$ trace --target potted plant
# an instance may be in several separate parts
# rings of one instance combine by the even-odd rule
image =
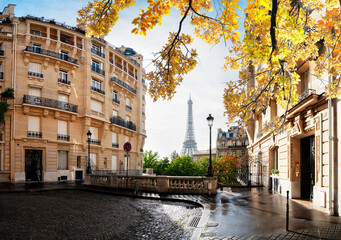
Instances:
[[[280,174],[279,173],[279,170],[277,169],[272,169],[271,172],[271,174],[276,175]]]

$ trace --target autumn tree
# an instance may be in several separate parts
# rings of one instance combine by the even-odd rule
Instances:
[[[314,61],[316,65],[314,75],[326,85],[327,97],[332,98],[340,95],[341,47],[341,28],[340,1],[332,0],[323,1],[315,0],[247,0],[247,3],[236,0],[147,0],[147,9],[141,9],[141,13],[133,20],[132,34],[145,35],[157,25],[161,25],[163,17],[173,11],[178,11],[180,15],[177,31],[170,33],[168,41],[156,55],[153,61],[154,69],[146,75],[150,83],[149,92],[154,100],[172,98],[178,85],[182,82],[184,75],[193,70],[197,63],[197,55],[196,50],[190,48],[194,35],[210,44],[216,44],[222,41],[232,41],[232,46],[226,53],[225,70],[234,69],[241,70],[239,80],[228,81],[224,95],[225,113],[230,123],[244,124],[257,111],[264,109],[271,100],[275,100],[285,112],[298,101],[297,84],[301,81],[298,73],[306,62]],[[94,0],[79,11],[80,21],[87,25],[87,36],[107,34],[119,19],[118,14],[123,10],[134,5],[135,0],[123,0],[119,1],[105,0]],[[243,40],[239,39],[239,16],[237,11],[243,3],[245,18],[243,27],[245,32]],[[276,118],[263,129],[271,130],[283,124],[286,114]],[[194,34],[183,33],[183,25],[186,20],[194,26]],[[324,77],[327,72],[332,80],[329,84]]]

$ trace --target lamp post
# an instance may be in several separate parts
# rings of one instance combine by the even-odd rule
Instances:
[[[91,173],[90,156],[90,143],[92,132],[91,134],[90,128],[88,132],[87,132],[88,148],[88,164],[86,173],[89,174]]]
[[[211,127],[213,126],[213,122],[214,118],[213,118],[210,113],[209,116],[207,118],[209,129],[209,159],[208,174],[205,176],[209,177],[213,177],[212,163],[211,150]]]

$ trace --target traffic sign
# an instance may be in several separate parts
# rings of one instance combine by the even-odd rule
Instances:
[[[128,153],[131,149],[132,147],[130,143],[128,142],[126,142],[123,147],[125,152],[127,152]]]

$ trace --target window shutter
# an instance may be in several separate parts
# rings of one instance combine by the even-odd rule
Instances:
[[[58,99],[59,101],[64,102],[68,102],[69,99],[67,98],[69,98],[68,95],[63,94],[59,94]]]
[[[41,65],[36,63],[29,63],[29,71],[32,72],[37,73],[41,73]]]
[[[39,132],[40,132],[40,118],[38,117],[33,116],[29,116],[28,119],[28,131]]]
[[[67,135],[67,121],[58,120],[58,134]]]
[[[112,143],[117,143],[117,135],[114,131],[112,134]]]
[[[91,100],[91,109],[94,110],[98,112],[102,112],[102,103],[98,101],[94,100]]]
[[[41,89],[37,88],[29,88],[29,90],[28,94],[32,96],[35,96],[40,97],[41,95]]]

